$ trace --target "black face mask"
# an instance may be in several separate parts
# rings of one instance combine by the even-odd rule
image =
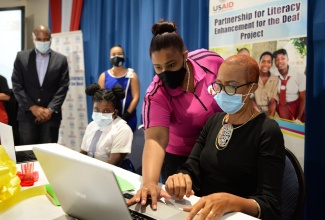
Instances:
[[[124,57],[119,56],[121,55],[116,55],[118,56],[111,57],[110,60],[112,64],[112,65],[117,66],[122,66],[125,60]]]
[[[160,79],[165,85],[172,89],[176,89],[177,87],[181,86],[182,83],[184,79],[186,72],[186,70],[184,66],[182,66],[179,70],[175,71],[165,71],[159,74],[157,74]]]

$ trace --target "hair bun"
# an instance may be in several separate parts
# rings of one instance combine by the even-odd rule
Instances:
[[[113,87],[112,90],[112,91],[117,98],[120,99],[124,99],[125,97],[125,92],[122,86],[118,85],[117,85]]]
[[[90,96],[94,96],[94,95],[97,91],[101,89],[102,88],[98,85],[100,84],[95,83],[90,85],[85,89],[85,93]]]
[[[154,36],[168,32],[169,33],[175,32],[177,30],[177,26],[175,22],[171,21],[165,21],[164,19],[160,19],[159,22],[158,22],[152,26],[152,32]]]

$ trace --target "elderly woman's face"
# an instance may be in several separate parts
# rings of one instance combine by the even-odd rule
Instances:
[[[235,86],[239,86],[247,83],[247,78],[245,70],[242,66],[238,65],[232,64],[231,65],[223,63],[220,67],[218,72],[218,76],[217,77],[216,82],[221,84],[224,86],[222,87],[229,85]],[[243,86],[237,89],[236,93],[239,94],[245,94],[249,91],[250,85],[246,85],[248,86]]]

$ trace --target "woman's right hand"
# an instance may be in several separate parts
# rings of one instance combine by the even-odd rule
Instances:
[[[168,178],[165,184],[165,188],[168,194],[173,195],[179,199],[183,199],[184,195],[186,195],[186,197],[191,197],[189,196],[194,195],[194,191],[192,189],[192,181],[189,175],[187,174],[178,173],[168,177]]]
[[[143,184],[142,188],[140,188],[137,192],[132,198],[127,201],[127,204],[130,205],[136,203],[141,203],[143,206],[147,204],[148,196],[152,197],[151,198],[151,206],[153,210],[156,210],[157,208],[157,202],[160,198],[164,197],[165,199],[169,199],[172,197],[162,189],[158,184],[154,183],[146,183],[148,184]]]

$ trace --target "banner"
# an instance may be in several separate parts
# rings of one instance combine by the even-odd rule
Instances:
[[[286,90],[284,103],[294,103],[295,113],[304,111],[295,101],[301,98],[305,99],[306,77],[306,55],[307,49],[306,45],[307,25],[307,0],[262,0],[258,1],[254,0],[210,0],[209,13],[209,49],[218,53],[225,59],[230,56],[238,53],[240,49],[247,49],[250,55],[259,63],[262,54],[267,51],[272,54],[280,49],[287,52],[287,59],[288,73],[286,77],[291,74],[291,83],[296,81],[300,83],[294,84],[295,94],[289,93],[289,87],[292,89],[292,84],[289,86],[289,79],[281,81],[282,73],[278,68],[280,64],[275,61],[269,71],[278,81],[274,90],[267,93],[273,93],[277,94],[276,100],[278,105],[274,117],[281,127],[285,140],[285,146],[295,154],[303,167],[304,165],[304,123],[300,123],[305,119],[298,120],[290,115],[291,119],[283,117],[284,111],[278,110],[281,90]],[[280,83],[283,81],[288,81],[288,86]],[[270,108],[269,103],[265,103],[266,108]],[[270,102],[266,98],[264,102]],[[294,101],[289,100],[290,98]]]
[[[81,31],[75,31],[73,32],[68,32],[64,33],[52,34],[52,40],[51,49],[64,55],[67,56],[69,68],[70,84],[68,93],[62,107],[62,119],[59,134],[59,138],[58,143],[77,151],[80,151],[81,142],[88,123],[87,116],[86,98],[85,89],[85,72],[84,63],[83,40]]]

